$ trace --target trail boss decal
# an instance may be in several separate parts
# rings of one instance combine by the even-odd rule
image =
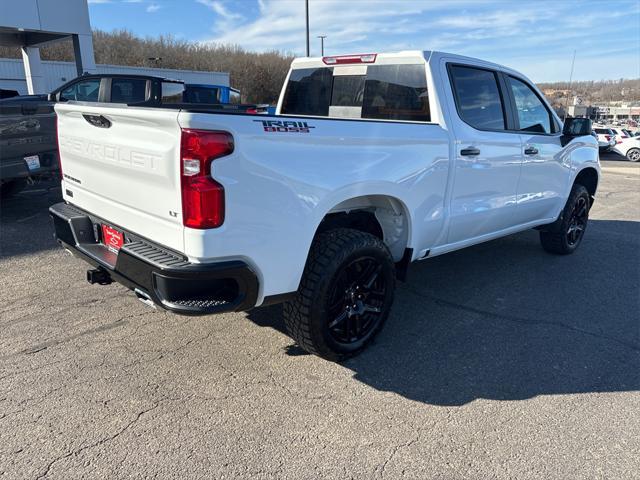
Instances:
[[[315,128],[314,126],[309,126],[307,122],[299,121],[286,121],[264,120],[254,120],[254,122],[260,122],[262,125],[265,132],[272,132],[276,133],[280,132],[299,133],[310,133],[310,129]]]

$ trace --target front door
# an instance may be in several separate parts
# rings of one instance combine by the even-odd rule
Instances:
[[[523,159],[522,170],[517,193],[517,223],[522,224],[557,217],[564,205],[564,196],[571,173],[570,154],[562,147],[560,137],[560,127],[545,104],[533,88],[525,81],[512,76],[506,76],[507,89],[515,108],[515,128],[519,131],[523,147]]]

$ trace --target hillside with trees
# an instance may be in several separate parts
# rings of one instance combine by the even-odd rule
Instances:
[[[539,88],[544,91],[548,98],[555,100],[564,100],[569,93],[569,104],[574,96],[580,97],[585,105],[615,102],[626,103],[635,103],[640,101],[640,79],[620,79],[618,80],[582,81],[574,82],[569,86],[569,82],[542,83],[538,84]]]
[[[93,37],[96,63],[192,70],[230,72],[231,85],[243,91],[243,101],[261,103],[275,103],[277,99],[293,56],[276,51],[264,53],[249,52],[238,46],[198,43],[177,39],[169,35],[156,38],[141,38],[125,30],[109,32],[94,30]],[[539,84],[553,103],[562,104],[571,103],[573,96],[581,97],[584,104],[606,102],[640,102],[640,79],[628,80],[611,80],[572,82],[570,93],[568,82],[545,83]],[[73,61],[73,48],[70,40],[52,44],[41,48],[41,56],[43,60]],[[19,48],[0,47],[0,58],[21,58]],[[149,58],[162,58],[157,63]]]

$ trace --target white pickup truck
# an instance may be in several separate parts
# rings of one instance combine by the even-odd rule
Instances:
[[[597,142],[587,119],[569,119],[563,126],[538,89],[522,74],[497,64],[439,52],[409,52],[298,59],[293,62],[274,116],[225,113],[176,106],[150,107],[70,102],[56,105],[64,202],[50,207],[59,243],[94,266],[88,273],[89,282],[105,284],[115,280],[132,289],[141,300],[181,314],[207,314],[245,310],[282,301],[288,331],[303,349],[337,361],[362,350],[381,328],[391,309],[396,278],[404,279],[408,264],[531,228],[539,228],[542,246],[551,253],[571,254],[581,243],[600,176]]]

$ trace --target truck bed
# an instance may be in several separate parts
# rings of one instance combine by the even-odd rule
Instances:
[[[385,195],[406,200],[396,209],[415,209],[427,220],[413,229],[411,234],[428,241],[442,231],[444,197],[449,167],[449,133],[438,124],[222,113],[206,113],[199,109],[140,108],[68,103],[55,106],[59,119],[59,138],[64,176],[63,193],[66,201],[167,248],[183,253],[192,263],[205,263],[214,260],[241,260],[250,263],[261,280],[261,297],[297,289],[299,278],[298,266],[305,263],[308,249],[316,229],[325,214],[345,200],[360,196],[365,204],[369,195]],[[183,226],[180,178],[180,136],[184,129],[230,132],[234,140],[234,153],[213,161],[212,175],[225,189],[225,221],[219,228],[200,230]],[[104,117],[110,121],[110,128],[97,127],[85,120],[86,116]],[[392,246],[392,254],[399,259],[404,252],[404,247],[395,252]],[[400,211],[389,210],[388,215],[400,215]]]

